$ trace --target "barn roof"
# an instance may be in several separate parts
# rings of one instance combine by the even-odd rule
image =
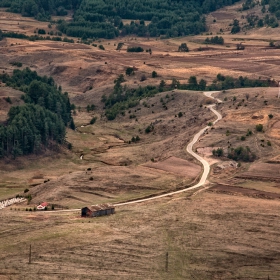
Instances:
[[[46,202],[42,202],[40,205],[44,207],[47,207],[48,205],[48,203]]]
[[[113,205],[109,204],[100,204],[98,205],[93,205],[87,208],[91,209],[90,210],[94,212],[95,211],[105,210],[115,208]]]
[[[97,205],[92,205],[94,206],[87,207],[92,211],[98,211],[102,209],[102,208]]]

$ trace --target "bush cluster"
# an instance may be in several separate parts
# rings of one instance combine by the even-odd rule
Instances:
[[[243,147],[242,146],[235,148],[231,148],[228,154],[228,158],[232,159],[236,161],[237,161],[252,162],[256,159],[256,155],[255,154],[251,152],[249,147]]]

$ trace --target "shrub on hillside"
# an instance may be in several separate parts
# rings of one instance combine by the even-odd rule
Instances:
[[[182,44],[178,47],[178,51],[181,52],[189,52],[189,49],[186,43],[180,43]]]
[[[127,50],[127,52],[142,52],[145,50],[141,47],[128,47]]]
[[[240,160],[246,162],[251,162],[255,160],[256,159],[256,155],[255,154],[251,152],[249,147],[245,147],[245,148],[241,146],[240,147],[233,149],[235,148],[231,148],[231,149],[228,153],[228,158],[232,159],[236,161]]]
[[[257,126],[256,124],[256,131],[261,132],[263,131],[263,125],[262,124],[258,124]]]

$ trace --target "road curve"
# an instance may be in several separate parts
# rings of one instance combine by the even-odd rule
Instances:
[[[136,200],[128,202],[114,204],[114,206],[122,206],[126,205],[139,203],[153,200],[177,194],[198,188],[205,184],[207,178],[210,171],[210,166],[208,162],[200,156],[194,152],[193,151],[193,146],[198,140],[205,131],[209,129],[209,126],[206,126],[206,127],[200,130],[194,137],[192,141],[188,144],[186,149],[189,154],[190,154],[203,164],[203,173],[198,183],[191,187],[186,188],[181,190],[170,192],[165,194],[159,195],[153,197]],[[208,106],[207,106],[217,117],[217,118],[213,123],[213,125],[217,122],[222,119],[222,115],[217,111],[214,109],[215,105],[216,104],[212,104]],[[219,91],[213,91],[211,92],[204,92],[204,95],[215,100],[217,101],[215,102],[221,103],[222,101],[216,98],[212,97],[212,94],[217,92]],[[67,212],[80,211],[80,209],[67,209],[69,210],[47,211],[47,213]]]
[[[198,188],[205,184],[207,178],[210,171],[210,166],[208,162],[200,156],[194,152],[193,151],[193,146],[198,140],[203,133],[209,129],[209,125],[199,131],[194,137],[192,141],[188,144],[186,149],[189,154],[190,154],[203,164],[203,173],[201,177],[199,182],[193,186],[177,191],[170,192],[165,194],[159,195],[153,197],[126,202],[122,203],[114,204],[114,206],[120,206],[138,203],[149,201],[169,196]],[[214,109],[215,105],[216,104],[212,104],[212,105],[207,106],[217,117],[217,118],[213,123],[213,125],[217,122],[222,119],[222,115],[217,111]],[[204,95],[215,100],[219,103],[223,102],[219,99],[212,97],[212,94],[217,92],[219,91],[214,91],[210,92],[204,92]]]

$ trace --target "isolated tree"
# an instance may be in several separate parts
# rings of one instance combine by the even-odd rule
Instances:
[[[233,28],[232,26],[231,32],[232,34],[236,34],[236,33],[240,32],[241,29],[239,25],[239,21],[236,19],[234,19],[233,24]]]
[[[129,76],[130,76],[134,74],[134,70],[133,67],[128,67],[126,70],[126,75]]]
[[[73,118],[71,118],[69,127],[73,130],[75,130],[75,124],[73,120]]]
[[[262,132],[263,130],[263,125],[262,124],[258,124],[256,125],[256,129],[258,132]]]
[[[116,50],[121,50],[122,46],[123,48],[124,43],[123,42],[119,42],[117,46]]]
[[[93,117],[90,122],[90,124],[94,124],[96,122],[97,118],[98,117]]]
[[[3,38],[3,33],[1,29],[0,30],[0,42]]]
[[[124,76],[123,74],[120,74],[116,80],[114,80],[115,85],[117,83],[121,83],[125,81]]]
[[[149,133],[153,131],[154,129],[154,128],[153,124],[150,124],[150,125],[146,127],[145,132],[146,133],[148,134]]]
[[[153,71],[152,74],[152,78],[156,78],[158,75],[156,71]]]
[[[182,44],[178,47],[178,51],[181,52],[189,52],[189,48],[188,48],[186,43],[180,43]]]
[[[145,81],[147,78],[145,74],[143,74],[140,79],[140,81]]]
[[[162,92],[166,84],[164,80],[161,80],[159,87],[159,91]]]

